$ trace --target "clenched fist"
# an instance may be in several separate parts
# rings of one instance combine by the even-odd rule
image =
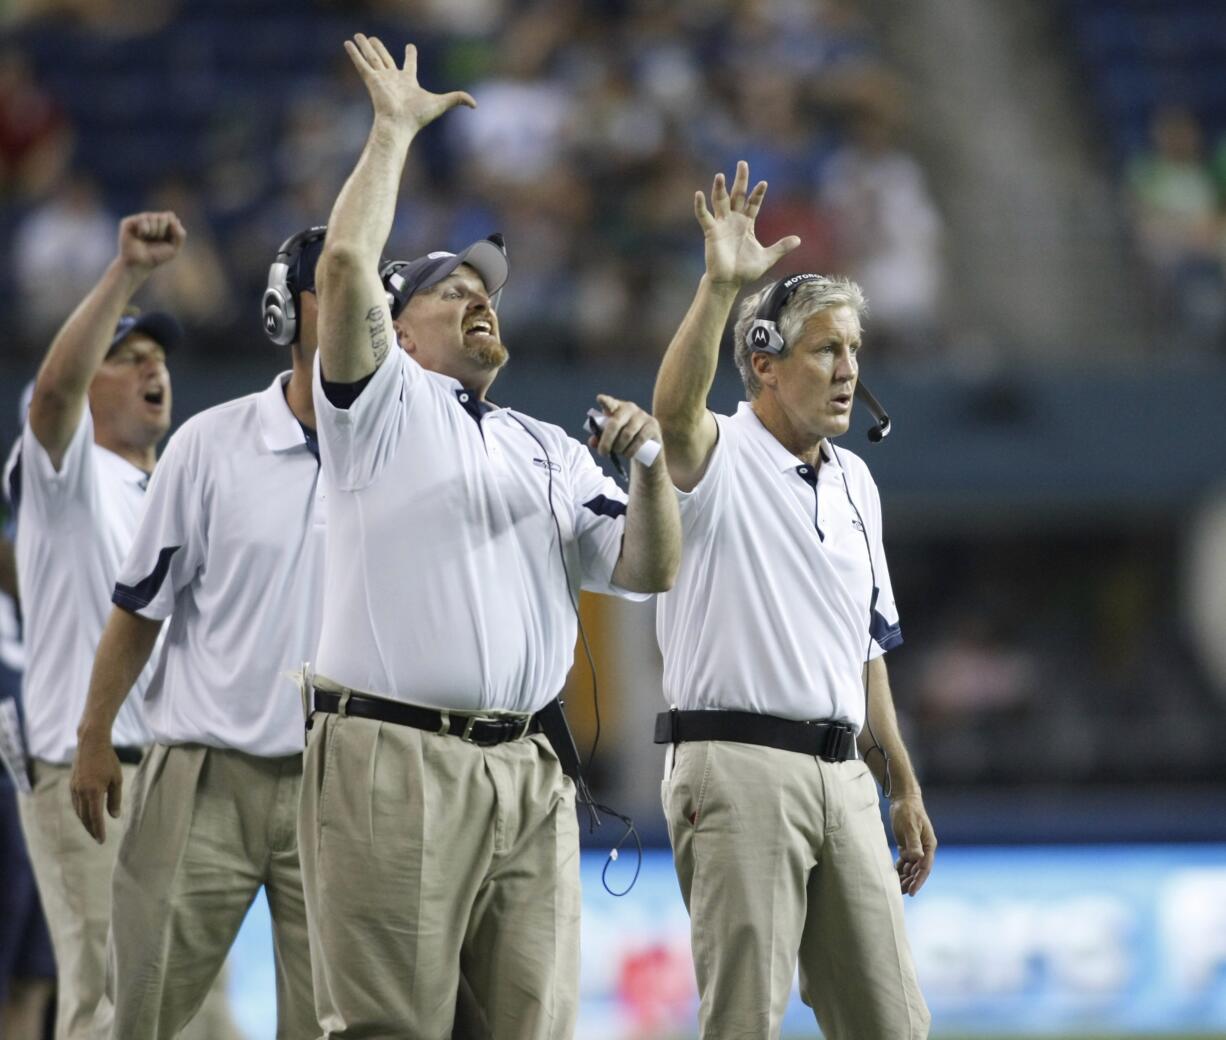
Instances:
[[[173,259],[182,247],[186,238],[186,232],[178,217],[172,212],[146,212],[125,217],[120,222],[118,240],[118,256],[126,266],[147,272]]]

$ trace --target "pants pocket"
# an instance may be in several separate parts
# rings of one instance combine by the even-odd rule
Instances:
[[[671,825],[695,827],[702,817],[704,801],[710,781],[711,765],[711,743],[706,741],[684,742],[677,746],[671,778],[662,784],[662,796],[666,815]]]

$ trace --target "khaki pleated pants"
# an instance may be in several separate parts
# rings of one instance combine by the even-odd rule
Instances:
[[[457,738],[360,718],[316,713],[308,740],[300,816],[300,835],[321,1035],[326,1040],[449,1040],[462,972],[495,1040],[570,1040],[577,1009],[580,904],[578,832],[573,789],[543,735],[482,748]]]
[[[112,908],[112,874],[124,829],[131,817],[131,799],[138,767],[123,764],[124,791],[123,810],[120,820],[108,818],[105,844],[95,843],[73,811],[70,790],[71,766],[36,761],[34,791],[19,798],[23,829],[53,945],[57,968],[56,1040],[104,1040],[112,1035],[113,1005],[106,991],[108,935]],[[183,1040],[236,1040],[239,1036],[229,1013],[223,983],[211,989],[202,1009],[183,1032]]]
[[[662,784],[662,798],[682,894],[691,917],[691,939],[700,997],[700,1023],[702,1040],[776,1040],[799,962],[801,997],[814,1011],[826,1040],[925,1040],[931,1019],[919,988],[904,927],[900,888],[881,820],[876,785],[863,761],[831,763],[802,754],[732,742],[706,741],[678,744],[671,774]]]
[[[115,1010],[114,1040],[169,1040],[177,1035],[204,1000],[260,887],[264,887],[272,921],[278,1040],[311,1040],[316,1030],[306,917],[296,834],[296,818],[302,767],[301,755],[268,758],[197,745],[153,746],[142,763],[132,793],[129,824],[118,854],[113,884],[112,975]]]

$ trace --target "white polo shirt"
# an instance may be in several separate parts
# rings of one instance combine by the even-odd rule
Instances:
[[[87,406],[66,450],[58,473],[27,423],[23,428],[19,452],[12,456],[4,484],[14,499],[17,516],[16,556],[22,604],[27,662],[23,683],[23,700],[29,749],[32,758],[59,764],[71,763],[77,745],[76,732],[85,704],[96,648],[110,610],[110,592],[145,508],[148,474],[94,442],[94,426]],[[142,673],[113,725],[112,738],[115,746],[144,746],[152,739],[142,714],[142,695],[152,673],[152,662]]]
[[[327,575],[322,638],[317,659],[317,672],[345,685],[403,701],[443,708],[537,711],[560,691],[573,660],[576,620],[570,597],[583,588],[640,599],[613,586],[611,576],[621,550],[626,495],[597,468],[586,447],[556,427],[501,408],[484,411],[457,380],[425,370],[404,351],[393,349],[349,409],[335,408],[325,397],[316,371],[315,398],[324,471],[329,483]]]
[[[148,508],[114,589],[114,603],[147,619],[171,619],[166,627],[165,649],[145,696],[146,715],[158,744],[198,743],[269,757],[299,753],[304,745],[304,720],[299,692],[287,675],[312,657],[318,641],[323,587],[324,508],[318,460],[284,397],[285,372],[265,390],[213,407],[191,418],[171,439],[149,487]]]
[[[881,535],[879,494],[864,462],[848,450],[823,444],[823,462],[817,472],[788,451],[764,426],[745,401],[733,417],[717,415],[718,439],[702,481],[689,493],[678,492],[683,528],[683,559],[676,585],[658,599],[657,633],[664,660],[665,700],[680,708],[741,710],[797,719],[839,719],[860,728],[864,720],[863,667],[867,656],[876,658],[902,641]],[[867,525],[868,547],[861,525]]]

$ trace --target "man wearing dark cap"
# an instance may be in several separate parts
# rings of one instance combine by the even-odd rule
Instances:
[[[443,1039],[451,1033],[458,979],[463,972],[496,1040],[561,1040],[574,1034],[578,985],[579,852],[574,788],[547,736],[574,651],[579,588],[639,599],[670,586],[680,559],[678,511],[664,468],[635,462],[628,495],[603,475],[585,447],[557,427],[487,401],[486,394],[507,358],[495,309],[508,267],[498,239],[477,242],[457,254],[429,254],[392,271],[386,291],[375,270],[390,229],[408,147],[416,133],[457,103],[476,104],[465,94],[434,95],[418,86],[412,46],[400,69],[379,41],[360,35],[345,45],[373,101],[374,121],[364,151],[334,206],[318,272],[320,349],[314,389],[322,467],[329,486],[325,591],[299,822],[321,1037]],[[591,445],[629,457],[659,432],[654,420],[636,405],[603,396],[603,433]]]
[[[315,264],[327,229],[315,226],[289,238],[276,253],[263,300],[263,326],[269,339],[290,351],[292,366],[262,391],[211,408],[189,419],[171,439],[148,490],[148,506],[110,596],[114,606],[100,641],[84,712],[72,786],[73,805],[85,829],[99,842],[107,840],[107,809],[115,816],[125,779],[110,736],[114,722],[166,625],[165,647],[143,698],[154,741],[135,778],[126,830],[114,870],[112,936],[116,1040],[158,1040],[178,1036],[214,982],[251,902],[263,887],[273,925],[279,1038],[309,1038],[317,1031],[296,825],[304,736],[302,700],[290,677],[315,652],[323,592],[324,508],[310,383],[316,340]]]
[[[111,909],[111,874],[120,838],[115,831],[101,844],[92,843],[73,821],[69,784],[76,731],[113,584],[146,506],[145,492],[157,457],[157,446],[170,425],[171,387],[164,356],[182,337],[178,324],[167,315],[131,313],[130,299],[156,268],[175,258],[186,234],[173,212],[130,215],[119,223],[117,256],[57,334],[37,375],[28,416],[4,482],[17,513],[17,562],[28,660],[22,688],[34,791],[21,797],[22,821],[55,952],[58,979],[57,1038],[95,1038],[108,1033],[112,1007],[105,990],[106,941]],[[137,696],[116,716],[111,734],[122,768],[132,775],[151,736]],[[148,669],[136,683],[142,694],[152,672]],[[212,1028],[199,1035],[228,1035]]]

